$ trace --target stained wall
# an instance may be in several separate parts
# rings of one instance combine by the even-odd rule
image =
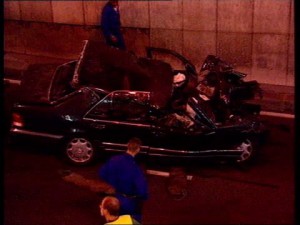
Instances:
[[[154,1],[124,1],[119,2],[125,39],[128,49],[133,51],[139,56],[145,55],[145,46],[151,46],[168,48],[177,51],[190,59],[199,68],[208,54],[215,54],[230,62],[239,70],[248,74],[248,79],[256,79],[261,83],[294,86],[294,0],[176,0]],[[4,51],[26,54],[68,58],[72,59],[77,58],[82,46],[82,41],[86,39],[97,39],[102,40],[99,23],[101,10],[106,1],[59,1],[55,0],[45,1],[4,1]]]

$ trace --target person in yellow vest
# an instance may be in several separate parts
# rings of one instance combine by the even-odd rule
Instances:
[[[115,197],[111,196],[107,196],[105,197],[104,197],[99,206],[100,212],[100,214],[104,217],[106,221],[105,225],[118,224],[126,225],[141,224],[138,222],[133,218],[129,215],[119,215],[120,208],[120,204],[119,200]]]

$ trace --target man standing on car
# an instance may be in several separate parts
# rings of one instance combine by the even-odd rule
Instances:
[[[103,8],[102,10],[101,19],[101,26],[104,37],[107,44],[113,47],[115,47],[121,49],[126,49],[126,48],[123,36],[121,30],[121,25],[119,7],[118,0],[109,0]]]
[[[99,177],[114,187],[116,191],[116,196],[119,200],[121,204],[120,215],[124,215],[128,214],[133,216],[139,223],[142,219],[142,205],[144,201],[148,198],[148,188],[146,180],[143,172],[136,162],[134,158],[139,152],[141,143],[140,139],[136,138],[129,139],[127,146],[127,151],[120,155],[114,156],[106,163],[100,168],[99,173]]]

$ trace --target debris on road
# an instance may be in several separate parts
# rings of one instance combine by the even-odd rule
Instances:
[[[88,179],[77,173],[71,172],[72,171],[69,172],[64,174],[64,172],[60,173],[62,176],[63,180],[64,180],[77,186],[82,187],[88,189],[93,192],[100,193],[109,194],[113,194],[115,193],[115,189],[112,186],[105,182],[100,180],[90,179]]]

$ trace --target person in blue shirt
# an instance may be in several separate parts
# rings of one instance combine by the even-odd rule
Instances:
[[[101,26],[104,37],[107,44],[111,46],[116,48],[125,50],[126,48],[123,36],[121,31],[121,27],[120,14],[119,9],[118,0],[109,0],[105,5],[102,10],[101,19]]]
[[[106,182],[114,187],[116,192],[115,196],[118,198],[121,204],[120,211],[120,215],[124,215],[129,214],[140,223],[142,219],[142,205],[144,201],[148,198],[148,187],[146,179],[143,172],[136,162],[134,157],[139,153],[141,142],[139,138],[133,138],[129,140],[127,147],[127,151],[123,154],[114,156],[103,165],[99,170],[99,177]]]

